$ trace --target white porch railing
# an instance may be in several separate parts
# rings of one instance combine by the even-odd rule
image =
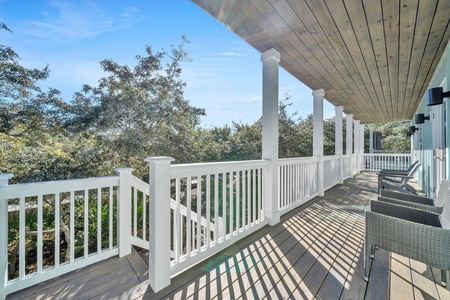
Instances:
[[[332,156],[324,156],[323,161],[324,159],[324,189],[326,190],[334,186],[339,183],[340,170],[339,165],[339,161],[340,157],[336,155]]]
[[[264,180],[267,161],[244,161],[242,162],[230,162],[184,165],[171,165],[171,195],[174,200],[174,210],[170,220],[171,234],[171,250],[175,254],[170,263],[171,276],[198,262],[260,228],[267,223],[264,212]],[[187,208],[186,213],[183,213],[183,207]],[[203,227],[202,220],[207,221]]]
[[[379,170],[383,169],[392,170],[406,170],[410,166],[411,162],[411,154],[369,154],[365,153],[364,156],[364,164],[365,164],[364,168],[368,170]]]
[[[168,158],[156,158],[157,164],[150,163],[150,185],[133,176],[132,169],[118,169],[119,176],[38,183],[8,185],[9,175],[0,175],[0,285],[0,299],[13,292],[116,255],[122,256],[130,254],[132,244],[150,251],[150,279],[166,277],[164,282],[153,283],[160,287],[168,284],[173,276],[257,230],[269,222],[265,212],[269,201],[278,201],[279,212],[283,214],[313,198],[318,194],[318,157],[278,159],[279,199],[268,199],[264,196],[270,182],[266,180],[269,161],[251,161],[172,165]],[[324,157],[324,190],[328,189],[359,171],[357,155]],[[44,249],[48,249],[48,242],[55,254],[53,259],[44,258]],[[27,250],[34,242],[37,253],[31,260]],[[14,260],[13,247],[17,248],[17,264]],[[160,265],[152,269],[152,263]]]
[[[114,225],[117,219],[119,176],[108,177],[24,184],[8,185],[4,184],[0,188],[0,264],[1,277],[0,298],[5,295],[118,254],[117,241],[117,229]],[[52,260],[44,259],[44,249],[50,250],[55,254]],[[27,248],[34,245],[37,251],[35,255],[28,253]],[[65,243],[64,249],[60,248]]]
[[[283,214],[302,204],[318,195],[318,165],[319,159],[315,157],[311,157],[307,158],[279,159],[279,209]]]
[[[286,213],[318,195],[318,176],[319,158],[315,157],[306,157],[302,158],[297,158],[281,159],[278,161],[279,169],[279,209],[282,214]],[[340,155],[323,156],[324,168],[324,190],[328,190],[343,180],[351,177],[356,174],[360,170],[358,162],[361,156],[355,155],[342,156],[342,160]]]
[[[150,199],[149,194],[149,184],[141,180],[134,176],[131,176],[130,179],[132,188],[131,192],[132,218],[131,243],[136,246],[149,250],[149,234],[148,230],[149,224],[149,203]],[[170,199],[171,214],[176,213],[183,222],[182,222],[185,226],[189,215],[191,221],[190,228],[197,228],[198,217],[197,213],[191,210],[189,212],[187,207],[181,204],[174,199]],[[218,226],[210,222],[204,217],[200,215],[200,225],[202,236],[206,236],[207,227],[212,235],[217,232],[217,236],[223,236],[223,217],[218,217]],[[175,258],[175,252],[171,248],[171,258]],[[194,235],[191,234],[193,242]]]

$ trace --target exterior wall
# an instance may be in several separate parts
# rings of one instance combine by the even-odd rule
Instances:
[[[414,118],[411,123],[420,129],[414,136],[412,144],[414,147],[413,156],[414,154],[413,160],[419,160],[423,163],[418,175],[417,181],[427,195],[433,198],[435,186],[433,186],[434,178],[433,132],[433,127],[432,122],[426,120],[424,124],[414,124]],[[446,48],[427,88],[439,87],[444,78],[448,89],[450,86],[450,42]],[[446,114],[445,119],[447,130],[444,145],[446,157],[445,163],[446,167],[446,178],[449,178],[450,161],[449,152],[449,143],[450,139],[449,130],[450,126],[449,105],[450,98],[444,98],[444,104],[446,108]],[[432,114],[432,107],[426,106],[426,92],[424,95],[418,108],[416,113],[423,113],[427,116]],[[449,89],[443,91],[445,92]]]
[[[381,142],[383,139],[384,138],[381,133],[375,133],[377,132],[373,133],[373,137],[374,143],[373,141],[374,146],[373,150],[383,150],[382,145],[381,147]]]

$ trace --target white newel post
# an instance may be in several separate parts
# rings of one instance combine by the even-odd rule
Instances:
[[[261,54],[261,59],[263,67],[263,80],[262,87],[263,91],[262,98],[263,105],[262,130],[262,159],[270,161],[266,171],[265,187],[265,194],[264,201],[266,202],[265,209],[265,214],[269,219],[269,225],[274,225],[280,222],[279,199],[278,142],[278,108],[279,102],[278,98],[279,86],[279,69],[280,53],[274,49],[271,49]]]
[[[374,150],[374,140],[373,131],[371,127],[370,130],[370,140],[369,153],[372,154],[373,154]],[[371,169],[372,169],[373,160],[373,156],[371,154],[368,159],[368,168]]]
[[[324,174],[323,151],[323,98],[326,92],[322,89],[312,91],[313,99],[313,155],[319,159],[318,166],[318,195],[323,197],[324,193]]]
[[[354,172],[355,174],[359,173],[360,169],[360,121],[358,120],[354,120],[354,145],[355,161]]]
[[[353,176],[353,171],[352,173],[353,167],[352,168],[353,160],[352,156],[353,152],[353,115],[351,114],[347,114],[346,117],[346,155],[350,155],[349,158],[349,168],[350,178],[354,177]]]
[[[170,157],[150,157],[145,159],[149,166],[149,196],[150,200],[149,217],[149,284],[155,293],[170,285],[171,278],[170,263],[170,191],[171,169],[171,162],[175,160]]]
[[[14,176],[11,174],[0,174],[0,278],[0,299],[6,299],[5,288],[8,278],[8,222],[8,203],[5,197],[5,190],[8,185],[8,180]]]
[[[369,146],[369,153],[372,154],[373,152],[374,147],[373,142],[374,144],[373,136],[373,132],[371,127],[370,129],[370,133],[369,140],[370,138],[369,143],[370,143]]]
[[[365,134],[364,136],[365,130],[365,126],[366,125],[362,124],[360,126],[360,156],[361,154],[360,163],[360,169],[363,170],[365,169],[365,160],[364,156],[365,146]]]
[[[343,184],[343,180],[344,176],[343,171],[343,121],[343,108],[342,106],[339,106],[335,107],[335,155],[339,155],[339,177],[338,179],[340,184]]]
[[[118,213],[118,227],[119,235],[118,239],[119,253],[119,257],[125,256],[131,253],[131,232],[132,234],[131,219],[132,214],[131,211],[131,197],[132,193],[131,188],[131,179],[133,168],[118,168],[114,170],[119,174],[119,190]]]

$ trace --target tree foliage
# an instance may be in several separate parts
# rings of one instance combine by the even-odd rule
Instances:
[[[385,123],[374,125],[373,124],[371,128],[373,132],[378,132],[385,136],[381,143],[382,148],[386,151],[390,153],[405,153],[410,151],[411,143],[410,138],[405,134],[409,131],[410,121],[404,121],[402,122],[393,122]]]
[[[141,160],[147,156],[172,155],[180,162],[190,161],[191,157],[188,151],[191,142],[188,138],[192,131],[200,124],[200,116],[204,115],[204,110],[190,105],[183,95],[185,84],[180,78],[182,70],[180,64],[188,60],[188,56],[183,47],[188,41],[183,38],[183,43],[176,47],[172,46],[171,52],[161,51],[154,52],[151,47],[147,46],[145,56],[136,56],[137,64],[133,68],[126,65],[122,65],[110,59],[103,60],[100,64],[109,75],[100,79],[97,87],[84,85],[82,91],[75,94],[71,107],[72,116],[69,126],[76,132],[90,131],[96,133],[102,144],[108,151],[115,154],[119,166],[138,167],[132,163],[137,159]]]

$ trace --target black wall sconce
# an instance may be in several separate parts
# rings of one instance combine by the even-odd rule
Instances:
[[[410,126],[409,128],[409,132],[410,134],[414,134],[416,130],[420,129],[414,126]]]
[[[415,117],[415,124],[423,124],[425,120],[430,120],[430,116],[426,116],[422,113],[418,114],[416,114]]]
[[[443,98],[447,98],[450,97],[450,91],[448,91],[444,93],[442,87],[438,87],[434,88],[428,89],[427,94],[427,106],[430,106],[443,104]]]
[[[409,137],[411,137],[412,136],[411,132],[407,131],[409,132],[406,132],[406,136]]]

